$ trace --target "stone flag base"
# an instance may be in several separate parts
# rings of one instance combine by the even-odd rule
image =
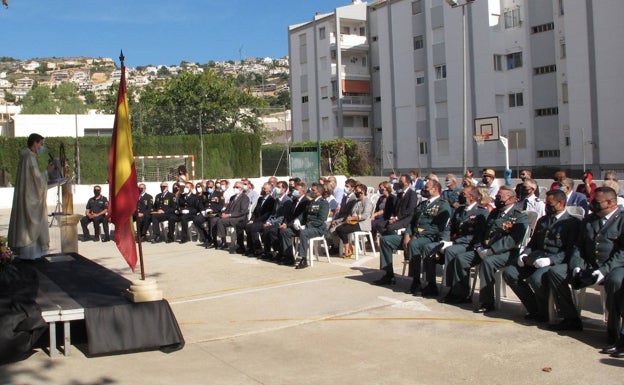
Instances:
[[[158,290],[156,280],[147,279],[145,280],[136,280],[132,281],[130,288],[126,291],[125,295],[130,301],[135,302],[145,302],[162,300],[163,296],[161,290]]]

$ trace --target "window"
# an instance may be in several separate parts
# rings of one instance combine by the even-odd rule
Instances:
[[[306,63],[307,63],[307,47],[306,36],[305,34],[301,34],[300,36],[299,34],[299,50],[300,62],[301,64]]]
[[[424,155],[428,153],[428,149],[427,142],[425,141],[420,141],[419,144],[419,151],[421,155]]]
[[[535,116],[539,117],[541,116],[545,116],[558,115],[558,107],[549,107],[551,108],[546,108],[536,109],[535,112]]]
[[[509,106],[510,108],[523,106],[523,93],[519,92],[521,93],[512,93],[508,95],[509,99]]]
[[[562,103],[567,104],[568,102],[568,84],[567,82],[563,82],[561,85],[562,97]]]
[[[562,17],[564,14],[564,0],[559,0],[559,13]]]
[[[422,0],[416,0],[412,2],[412,15],[420,14],[422,11]]]
[[[548,23],[532,27],[531,29],[531,33],[536,34],[534,33],[539,33],[551,30],[555,29],[554,28],[554,24],[555,23],[551,22],[549,23]]]
[[[320,88],[321,99],[327,99],[328,97],[328,87],[326,86],[324,86]]]
[[[424,45],[423,36],[421,35],[419,36],[414,36],[413,39],[413,44],[414,50],[422,49]]]
[[[307,103],[308,101],[308,96],[306,95],[304,96],[302,96],[302,103]]]
[[[380,70],[380,66],[374,66],[373,69],[374,72],[378,72]]]
[[[330,52],[330,56],[332,60],[336,60],[337,56],[336,50],[331,50]]]
[[[360,27],[359,30],[359,35],[362,36],[366,36],[366,31],[365,27]]]
[[[434,67],[435,69],[435,79],[437,80],[446,79],[447,74],[446,73],[446,65],[438,65]]]
[[[362,67],[366,67],[367,65],[367,58],[366,56],[362,56],[361,60],[362,66]]]
[[[377,97],[375,97],[375,102],[381,102],[381,97],[379,96]]]
[[[566,58],[566,43],[564,39],[563,38],[560,42],[560,57],[561,59]]]
[[[521,9],[517,8],[512,10],[506,11],[504,12],[504,16],[505,28],[507,29],[511,28],[520,27],[521,25],[520,14],[520,10]]]
[[[504,70],[503,63],[503,55],[493,55],[494,72],[495,71],[502,71]]]
[[[509,149],[515,149],[526,148],[526,131],[523,129],[510,129],[508,134],[509,144]]]
[[[370,39],[374,42],[377,42],[378,38],[377,36],[374,36]]]
[[[515,68],[522,67],[522,52],[515,52],[517,53],[513,53],[506,55],[507,65],[507,69],[510,70]]]
[[[340,34],[345,35],[349,35],[350,33],[350,28],[347,26],[341,26],[340,29]]]
[[[416,84],[419,85],[424,84],[425,82],[425,76],[424,71],[417,71],[415,74],[416,80]]]
[[[322,122],[322,126],[323,130],[328,130],[329,128],[329,117],[323,117],[321,118]]]
[[[549,65],[545,66],[537,67],[533,69],[534,75],[539,75],[549,73],[556,72],[556,65],[552,64],[554,65]]]
[[[326,31],[325,27],[320,27],[319,30],[319,40],[324,40],[326,37]]]
[[[537,157],[540,158],[555,158],[560,156],[560,150],[556,149],[558,150],[538,150],[537,153]]]

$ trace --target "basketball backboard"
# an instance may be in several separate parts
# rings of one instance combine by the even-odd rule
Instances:
[[[475,128],[474,132],[475,136],[479,136],[483,135],[483,140],[488,141],[498,141],[500,137],[500,130],[499,117],[494,117],[478,118],[474,120]]]

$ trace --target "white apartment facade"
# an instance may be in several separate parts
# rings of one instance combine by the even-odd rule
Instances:
[[[624,120],[624,111],[615,92],[624,86],[624,78],[617,73],[623,68],[619,60],[624,52],[622,6],[617,0],[592,1],[570,0],[533,1],[525,0],[475,0],[466,7],[466,81],[467,131],[464,126],[462,7],[451,8],[445,0],[381,0],[366,4],[366,22],[371,103],[368,121],[376,173],[417,168],[429,170],[461,172],[465,154],[467,167],[503,169],[505,164],[505,152],[500,142],[487,142],[480,147],[473,141],[475,118],[499,117],[501,133],[509,139],[509,160],[511,169],[547,166],[576,170],[624,169],[624,161],[617,150],[624,146],[621,124]],[[314,130],[320,131],[322,140],[337,137],[352,137],[341,123],[337,109],[311,98],[321,89],[308,81],[306,110],[316,113],[306,121],[302,111],[303,94],[297,75],[324,79],[331,76],[331,71],[296,59],[301,31],[317,28],[316,34],[306,34],[307,38],[317,37],[320,20],[336,20],[343,11],[339,7],[335,12],[290,29],[293,124],[293,140],[315,140]],[[324,116],[332,111],[329,120],[337,125],[328,130],[316,125],[316,116]],[[306,40],[307,46],[314,46],[314,41]],[[343,8],[359,7],[363,4],[354,4]]]

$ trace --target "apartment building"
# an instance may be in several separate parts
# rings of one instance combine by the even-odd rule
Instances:
[[[474,143],[475,119],[494,118],[500,123],[500,132],[509,142],[509,162],[511,168],[548,166],[579,170],[624,169],[624,161],[617,150],[624,145],[621,126],[624,116],[616,91],[624,86],[619,59],[624,51],[622,5],[614,0],[595,1],[565,0],[534,1],[524,0],[480,0],[455,2],[469,5],[452,7],[445,0],[379,0],[368,4],[353,3],[328,14],[315,16],[313,21],[291,27],[289,31],[293,116],[293,136],[295,141],[350,137],[371,142],[377,172],[417,168],[461,172],[463,167],[503,169],[506,152],[499,141],[486,141],[482,146]],[[363,103],[357,112],[345,108],[345,80],[366,80],[353,77],[353,66],[339,72],[322,62],[328,48],[331,60],[332,50],[321,39],[320,28],[331,28],[330,33],[340,30],[340,25],[356,22],[345,16],[347,10],[360,10],[364,5],[367,13],[356,21],[366,30],[366,50],[357,54],[367,59],[370,104]],[[337,45],[336,65],[340,68],[346,56],[355,56],[355,52]],[[348,117],[359,114],[367,124],[356,133]],[[330,96],[337,99],[323,100],[323,88],[335,81]],[[308,56],[301,56],[302,46]]]

